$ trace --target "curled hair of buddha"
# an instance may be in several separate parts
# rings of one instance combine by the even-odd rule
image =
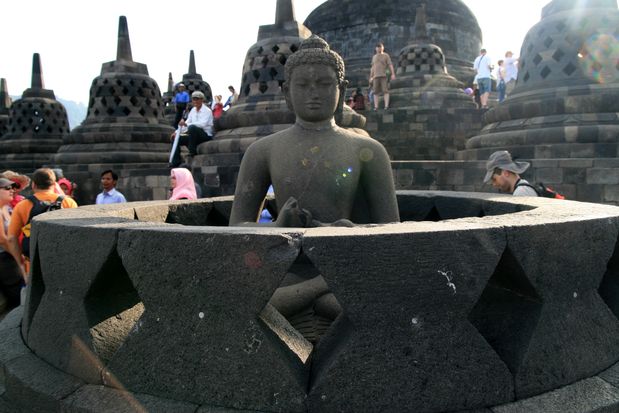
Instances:
[[[331,66],[335,70],[337,78],[340,83],[344,81],[344,62],[340,55],[331,50],[327,42],[316,35],[313,35],[309,38],[304,40],[300,45],[299,50],[291,55],[287,60],[285,64],[285,73],[286,79],[290,79],[294,69],[302,65],[315,64],[322,64]]]

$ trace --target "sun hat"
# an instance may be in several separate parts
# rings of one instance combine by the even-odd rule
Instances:
[[[18,186],[19,184],[12,181],[6,178],[1,178],[0,176],[0,188],[2,188],[10,186],[14,188]]]
[[[486,169],[487,171],[483,182],[487,183],[492,177],[496,168],[503,170],[507,170],[516,174],[520,174],[529,168],[530,164],[529,162],[519,161],[514,161],[508,151],[504,150],[500,151],[497,151],[491,154],[486,164]]]
[[[205,99],[205,98],[204,94],[200,91],[194,91],[191,96],[193,98]]]
[[[18,185],[17,189],[23,189],[27,187],[30,183],[31,180],[28,176],[19,174],[15,172],[10,170],[7,170],[1,173],[0,172],[0,177],[5,178],[16,183]]]

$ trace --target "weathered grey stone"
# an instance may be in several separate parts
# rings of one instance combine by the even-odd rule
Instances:
[[[511,373],[492,349],[466,319],[467,313],[478,298],[497,263],[506,242],[501,231],[469,231],[455,242],[451,235],[442,231],[395,233],[374,234],[372,243],[362,242],[363,231],[327,231],[310,230],[304,237],[303,250],[321,273],[343,309],[343,313],[315,348],[309,397],[310,411],[391,411],[395,405],[399,411],[440,411],[480,407],[510,401],[513,397]],[[420,224],[405,224],[408,229]]]
[[[119,235],[119,251],[122,261],[146,308],[141,320],[111,361],[104,377],[105,385],[116,386],[121,384],[130,390],[180,400],[239,409],[253,409],[275,411],[304,411],[306,376],[304,365],[257,318],[298,254],[298,247],[291,236],[284,236],[277,232],[258,233],[254,230],[243,231],[226,229],[203,228],[195,231],[186,230],[138,231]],[[200,248],[160,249],[160,245],[200,245]],[[182,279],[178,279],[179,261],[184,262]],[[241,246],[235,241],[239,235],[244,240]]]
[[[64,220],[62,229],[50,216],[47,221],[41,220],[33,231],[36,238],[38,265],[33,266],[33,280],[30,298],[31,323],[27,335],[27,343],[39,356],[51,364],[91,383],[100,383],[103,364],[97,351],[109,354],[114,349],[102,350],[100,341],[96,347],[92,338],[98,331],[92,329],[102,322],[133,306],[140,301],[120,262],[116,249],[116,241],[119,231],[118,227],[98,228],[79,226],[80,220],[72,220],[73,226]],[[117,339],[109,341],[116,347],[133,325],[128,318],[123,328],[119,328],[122,324],[115,322]],[[126,220],[110,217],[101,220],[101,224],[114,224],[120,227]],[[75,263],[68,267],[63,257],[63,251],[72,251]],[[134,221],[127,225],[145,225]],[[37,288],[45,290],[37,293]],[[80,213],[76,211],[63,214]],[[63,278],[56,275],[63,274]]]
[[[60,400],[77,390],[84,383],[48,365],[33,354],[30,353],[10,361],[4,365],[6,376],[6,392],[4,397],[10,400],[13,405],[22,410],[34,413],[43,413],[60,412]]]
[[[127,391],[119,390],[101,386],[86,385],[82,387],[61,402],[61,411],[64,413],[105,413],[109,412],[120,413],[142,413],[146,412],[153,413],[195,413],[199,405],[178,401],[161,399],[153,396],[141,394],[134,394]]]
[[[614,250],[617,239],[617,222],[568,222],[556,225],[555,231],[544,231],[542,227],[512,228],[507,236],[507,248],[513,257],[504,268],[505,273],[498,276],[511,276],[515,283],[529,282],[529,287],[519,289],[526,292],[530,300],[542,306],[528,319],[532,325],[516,334],[530,334],[530,338],[516,337],[519,342],[507,356],[504,346],[510,346],[508,334],[501,336],[500,329],[490,333],[493,344],[514,374],[517,398],[532,396],[595,374],[619,358],[619,322],[602,300],[597,291]],[[556,244],[556,233],[561,233],[562,243]],[[542,370],[538,369],[541,364],[546,367]]]
[[[593,377],[545,394],[516,402],[508,405],[495,407],[491,409],[493,413],[610,413],[616,413],[619,409],[619,390],[597,377]]]

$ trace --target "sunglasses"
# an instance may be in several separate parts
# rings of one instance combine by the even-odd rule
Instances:
[[[14,186],[6,186],[4,187],[1,188],[8,191],[14,190]]]

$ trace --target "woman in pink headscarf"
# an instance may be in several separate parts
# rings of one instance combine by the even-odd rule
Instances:
[[[193,177],[190,171],[185,168],[175,168],[171,170],[171,178],[170,176],[172,194],[170,200],[188,199],[193,200],[197,199],[197,196]]]

